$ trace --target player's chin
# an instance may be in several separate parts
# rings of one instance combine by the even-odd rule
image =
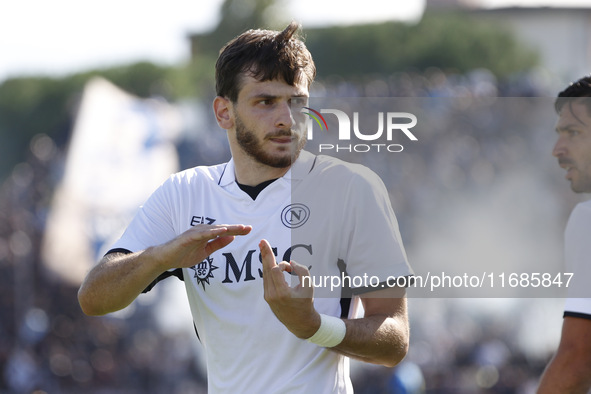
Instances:
[[[280,154],[273,155],[273,157],[271,160],[274,164],[274,166],[279,168],[283,168],[291,166],[295,160],[295,158],[291,151],[287,151]]]
[[[283,157],[287,156],[296,157],[304,146],[299,141],[295,141],[289,144],[279,144],[272,147],[268,152],[272,155],[278,157]]]
[[[290,149],[285,149],[285,150],[269,152],[265,155],[264,163],[270,166],[277,168],[286,168],[292,165],[297,158],[299,151],[297,154]]]
[[[591,193],[591,182],[578,182],[575,180],[571,179],[571,190],[576,193]]]

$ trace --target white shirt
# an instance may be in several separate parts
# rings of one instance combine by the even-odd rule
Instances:
[[[566,301],[565,306],[565,316],[577,316],[591,318],[591,200],[579,204],[574,208],[569,218],[565,231],[565,259],[567,271],[574,273],[569,286],[568,293],[569,297]]]
[[[168,241],[198,223],[252,225],[253,229],[248,235],[237,237],[230,245],[216,252],[192,268],[183,269],[184,281],[195,325],[206,352],[209,393],[251,392],[256,393],[352,393],[347,357],[294,337],[274,315],[263,297],[262,268],[258,244],[263,238],[268,240],[279,261],[291,259],[309,267],[312,277],[342,277],[340,266],[351,276],[374,276],[382,283],[390,276],[405,276],[411,274],[386,189],[377,175],[365,167],[302,151],[299,158],[285,175],[266,187],[254,201],[237,186],[233,161],[212,167],[196,167],[171,176],[148,200],[135,217],[122,237],[113,247],[137,251]],[[341,288],[331,290],[328,286],[315,288],[315,307],[320,313],[341,317]],[[285,273],[288,281],[297,280]]]

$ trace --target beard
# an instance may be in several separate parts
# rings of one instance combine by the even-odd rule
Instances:
[[[307,140],[305,135],[300,135],[292,130],[279,130],[265,136],[261,141],[252,130],[247,128],[242,121],[239,115],[236,114],[235,122],[236,130],[236,140],[244,152],[261,164],[276,168],[288,168],[297,159]],[[283,155],[271,154],[263,148],[264,139],[279,138],[282,137],[292,137],[292,143],[287,146]]]
[[[576,193],[591,193],[591,177],[589,169],[589,165],[581,165],[581,167],[577,166],[575,161],[573,159],[562,157],[558,159],[559,165],[563,166],[567,166],[571,167],[574,173],[569,180],[571,185],[571,190]]]
[[[591,178],[588,176],[581,174],[580,178],[576,180],[571,179],[571,190],[576,193],[590,193],[591,191]]]

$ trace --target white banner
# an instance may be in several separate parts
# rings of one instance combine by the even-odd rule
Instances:
[[[121,233],[139,206],[144,202],[154,189],[172,173],[178,171],[178,158],[173,142],[180,133],[182,125],[181,115],[177,108],[171,104],[153,99],[140,99],[125,92],[104,79],[96,78],[87,82],[69,146],[62,182],[57,187],[47,223],[42,249],[42,256],[47,267],[61,278],[78,286],[89,269]]]

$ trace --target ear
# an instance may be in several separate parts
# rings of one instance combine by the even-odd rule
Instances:
[[[234,127],[234,123],[233,108],[231,101],[221,96],[217,96],[213,102],[213,108],[214,112],[218,125],[222,128],[226,130],[230,129]]]

